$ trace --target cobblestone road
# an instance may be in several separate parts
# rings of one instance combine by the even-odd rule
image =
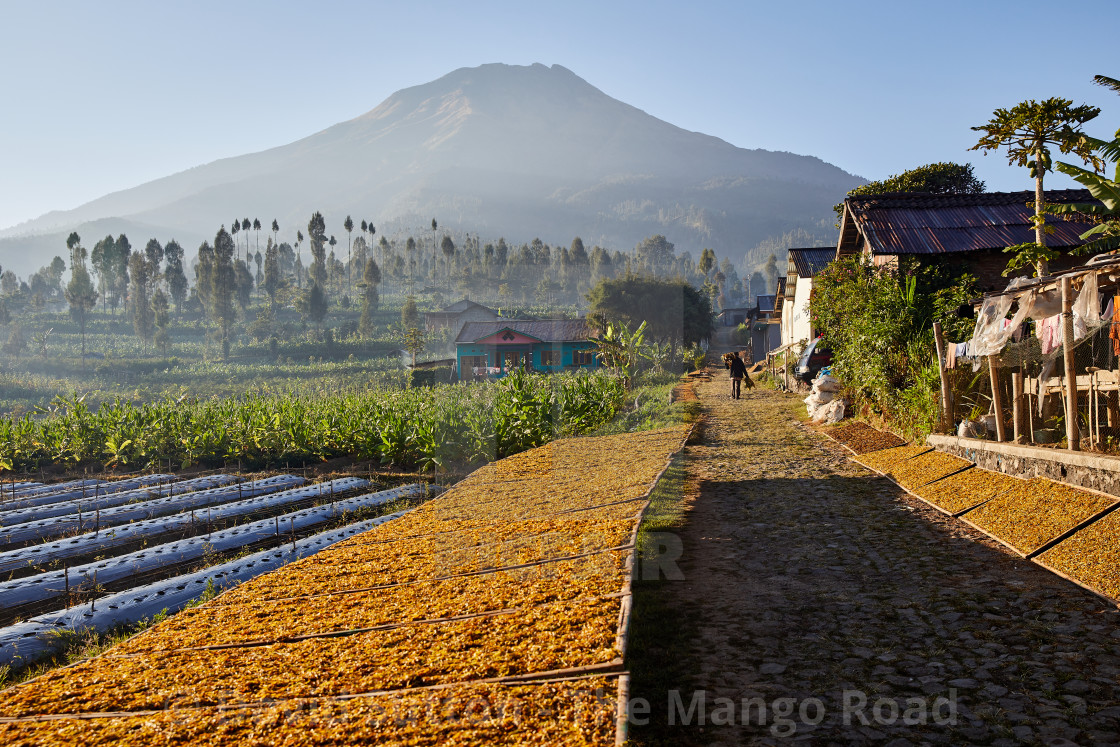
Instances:
[[[725,379],[697,386],[708,421],[702,444],[687,447],[688,472],[699,490],[682,531],[684,580],[671,584],[678,614],[688,616],[698,632],[685,652],[704,697],[705,726],[696,724],[701,707],[692,690],[679,693],[682,717],[693,706],[692,727],[679,727],[680,743],[765,744],[801,740],[814,744],[1120,744],[1120,613],[1083,590],[1009,553],[961,523],[937,512],[844,457],[839,447],[795,422],[796,398],[760,389],[730,402]],[[760,724],[759,702],[766,705],[766,724]]]

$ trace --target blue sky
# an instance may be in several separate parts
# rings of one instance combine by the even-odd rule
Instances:
[[[1075,21],[1055,3],[997,0],[962,2],[666,2],[329,2],[162,2],[1,0],[7,33],[0,49],[0,228],[209,161],[284,144],[363,113],[400,88],[427,82],[457,68],[490,62],[562,64],[608,94],[681,127],[717,136],[738,146],[812,154],[871,180],[936,160],[972,161],[992,191],[1030,188],[1026,171],[1008,166],[1004,157],[966,151],[977,139],[969,126],[984,123],[995,109],[1029,98],[1064,96],[1105,110],[1088,131],[1109,138],[1120,124],[1120,97],[1089,82],[1096,72],[1120,78],[1120,61],[1106,53],[1120,15],[1116,0],[1090,0],[1079,4]],[[1070,185],[1057,175],[1053,187]]]

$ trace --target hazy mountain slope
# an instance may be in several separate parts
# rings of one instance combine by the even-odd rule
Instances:
[[[88,246],[106,232],[92,223],[115,218],[137,246],[153,236],[163,241],[176,236],[192,253],[198,241],[237,216],[280,221],[284,238],[305,225],[312,211],[322,210],[327,219],[328,232],[342,237],[342,218],[371,219],[378,227],[419,230],[435,216],[446,226],[521,242],[536,237],[565,244],[578,234],[587,242],[627,249],[651,233],[664,233],[684,251],[709,246],[734,259],[762,239],[829,216],[829,208],[861,180],[814,157],[736,147],[711,136],[685,131],[604,94],[564,67],[491,65],[457,70],[433,82],[399,91],[368,113],[287,145],[204,165],[97,199],[70,211],[54,212],[0,233],[0,263],[28,272],[64,252],[64,236],[77,229]]]

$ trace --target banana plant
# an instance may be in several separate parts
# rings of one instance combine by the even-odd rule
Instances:
[[[624,322],[608,323],[604,332],[598,337],[589,339],[597,346],[597,354],[602,362],[624,381],[627,391],[631,388],[634,367],[640,357],[648,357],[643,348],[644,336],[648,322],[644,321],[632,332]]]
[[[1120,249],[1120,128],[1112,141],[1107,141],[1085,136],[1086,142],[1106,160],[1113,162],[1115,169],[1113,178],[1109,179],[1102,175],[1075,165],[1062,162],[1055,163],[1055,168],[1083,185],[1102,204],[1065,204],[1051,206],[1050,212],[1057,214],[1069,214],[1076,213],[1090,216],[1096,225],[1079,236],[1088,243],[1078,248],[1077,253],[1103,253]],[[1093,81],[1120,94],[1120,80],[1098,75]]]

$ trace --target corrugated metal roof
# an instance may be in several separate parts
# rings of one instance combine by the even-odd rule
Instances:
[[[1034,191],[957,195],[938,195],[923,193],[897,193],[851,197],[844,201],[855,223],[875,254],[929,254],[998,249],[1035,240],[1030,217],[1033,213]],[[1048,246],[1059,248],[1075,247],[1085,243],[1078,237],[1091,226],[1087,223],[1063,220],[1051,215],[1046,224],[1054,229],[1047,239]],[[1087,190],[1050,190],[1046,192],[1047,203],[1097,203]]]
[[[478,307],[486,310],[492,313],[496,313],[491,309],[468,299],[463,299],[443,308],[441,312],[450,313],[460,313],[472,307]]]
[[[799,277],[811,278],[817,275],[835,258],[836,252],[835,247],[790,249],[790,257],[794,264]]]
[[[787,277],[779,277],[778,281],[777,290],[777,296],[784,296],[786,291],[787,283]]]
[[[460,331],[455,341],[456,343],[473,342],[490,336],[504,329],[509,329],[538,339],[544,342],[585,341],[591,336],[591,330],[585,320],[501,320],[490,322],[467,322]]]

